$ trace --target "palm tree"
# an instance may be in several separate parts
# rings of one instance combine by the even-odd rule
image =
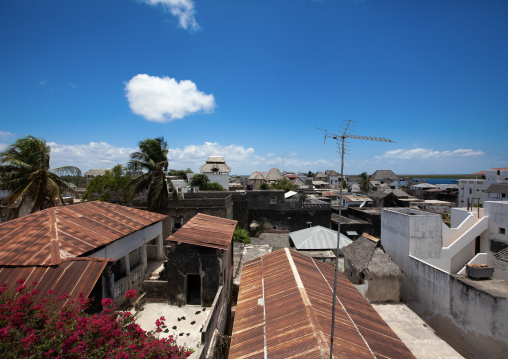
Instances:
[[[131,154],[131,159],[128,164],[128,168],[132,170],[142,170],[144,174],[132,180],[135,187],[135,191],[138,192],[148,188],[148,196],[147,194],[148,207],[151,211],[167,207],[169,193],[168,184],[173,191],[173,185],[166,177],[166,172],[168,169],[168,152],[167,143],[162,136],[154,139],[146,139],[139,142],[140,151]]]
[[[367,172],[364,172],[360,174],[359,179],[359,185],[362,192],[366,194],[369,190],[370,186],[369,180]]]
[[[0,152],[0,188],[10,192],[5,201],[6,208],[10,210],[16,203],[17,207],[11,215],[16,219],[19,215],[19,211],[24,205],[29,207],[29,213],[31,213],[55,206],[56,201],[63,205],[62,191],[66,190],[72,193],[75,191],[58,175],[81,175],[80,169],[72,166],[60,167],[50,171],[50,148],[44,139],[28,135],[17,140],[4,151]]]

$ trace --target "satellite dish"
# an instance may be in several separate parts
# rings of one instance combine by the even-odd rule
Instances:
[[[368,201],[363,201],[359,207],[360,208],[364,207],[367,202]]]

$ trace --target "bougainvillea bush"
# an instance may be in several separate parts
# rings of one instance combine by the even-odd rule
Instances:
[[[153,358],[184,358],[189,356],[192,351],[178,346],[173,338],[158,338],[158,334],[152,335],[141,329],[135,322],[131,313],[116,311],[116,305],[110,298],[102,300],[103,310],[97,314],[88,314],[84,311],[89,307],[89,300],[80,295],[79,303],[68,303],[62,306],[68,299],[67,295],[59,296],[52,290],[35,300],[40,294],[36,288],[37,282],[25,286],[24,280],[19,280],[16,288],[8,289],[5,284],[0,284],[0,357],[5,358]],[[161,317],[156,323],[156,332],[161,333],[165,318]],[[126,297],[131,298],[136,296],[136,291],[128,291]]]

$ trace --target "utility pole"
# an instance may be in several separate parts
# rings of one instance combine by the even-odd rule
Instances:
[[[341,158],[341,180],[339,206],[339,211],[337,235],[337,244],[336,259],[334,283],[333,297],[332,316],[330,347],[330,359],[334,358],[333,357],[334,328],[335,322],[335,315],[337,296],[337,282],[339,266],[340,235],[343,192],[342,185],[344,181],[344,176],[343,172],[344,164],[345,146],[346,139],[350,138],[355,139],[375,141],[395,143],[396,142],[385,138],[366,136],[359,136],[348,133],[349,128],[350,130],[352,120],[347,120],[341,128],[343,130],[341,134],[330,133],[326,130],[318,128],[320,130],[325,131],[324,144],[326,143],[326,138],[331,138],[336,140]]]

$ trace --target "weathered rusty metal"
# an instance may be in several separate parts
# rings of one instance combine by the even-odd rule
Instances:
[[[330,354],[331,309],[334,278],[334,268],[330,266],[298,252],[283,249],[248,262],[243,267],[229,358],[233,359],[248,358],[328,358]],[[409,350],[345,276],[339,273],[338,278],[339,289],[336,299],[337,304],[333,353],[333,358],[415,358]]]
[[[236,227],[237,221],[198,213],[181,228],[167,239],[170,241],[178,242],[226,250],[228,249],[232,239],[234,231]]]

